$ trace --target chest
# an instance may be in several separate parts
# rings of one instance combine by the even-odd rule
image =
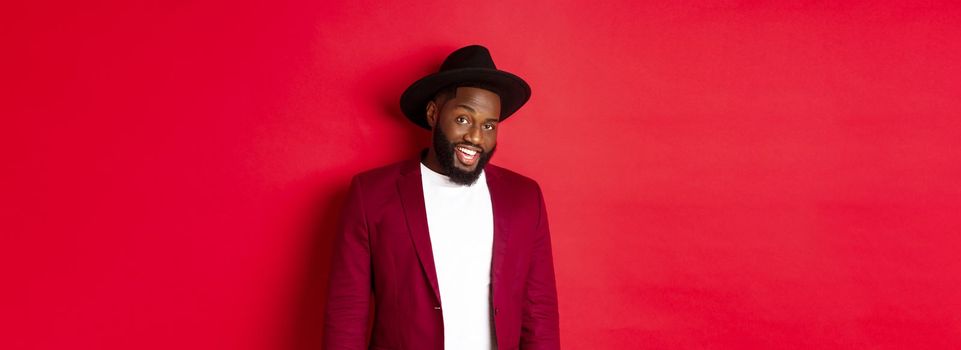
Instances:
[[[439,189],[425,189],[425,212],[427,219],[429,235],[435,258],[447,261],[478,261],[482,265],[485,260],[489,266],[494,230],[494,221],[491,200],[486,188],[441,188]]]

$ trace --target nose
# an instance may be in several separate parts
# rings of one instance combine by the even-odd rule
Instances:
[[[473,125],[464,136],[464,140],[471,143],[475,145],[480,145],[483,138],[483,134],[480,125]]]

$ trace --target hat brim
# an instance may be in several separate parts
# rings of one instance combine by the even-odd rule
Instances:
[[[531,90],[528,84],[521,78],[508,72],[489,68],[461,68],[435,73],[420,79],[407,88],[401,96],[400,105],[405,116],[420,127],[431,130],[426,118],[426,105],[440,90],[452,85],[460,83],[479,83],[497,89],[501,104],[501,112],[500,121],[504,121],[528,101],[531,95]]]

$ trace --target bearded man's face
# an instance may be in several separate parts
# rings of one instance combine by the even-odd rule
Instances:
[[[465,185],[471,185],[476,181],[484,167],[488,163],[496,148],[496,141],[500,109],[500,98],[496,93],[481,88],[469,87],[460,87],[438,104],[434,102],[434,114],[428,116],[429,122],[433,122],[433,140],[432,147],[439,165],[452,182]]]

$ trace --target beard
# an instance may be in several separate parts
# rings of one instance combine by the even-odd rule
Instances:
[[[485,166],[493,155],[496,149],[496,145],[488,151],[483,151],[473,171],[465,171],[455,166],[454,152],[457,145],[464,145],[482,149],[480,146],[465,142],[454,144],[450,142],[446,134],[442,131],[440,127],[435,127],[433,135],[433,144],[436,155],[441,166],[451,182],[462,185],[471,186],[476,182]]]

